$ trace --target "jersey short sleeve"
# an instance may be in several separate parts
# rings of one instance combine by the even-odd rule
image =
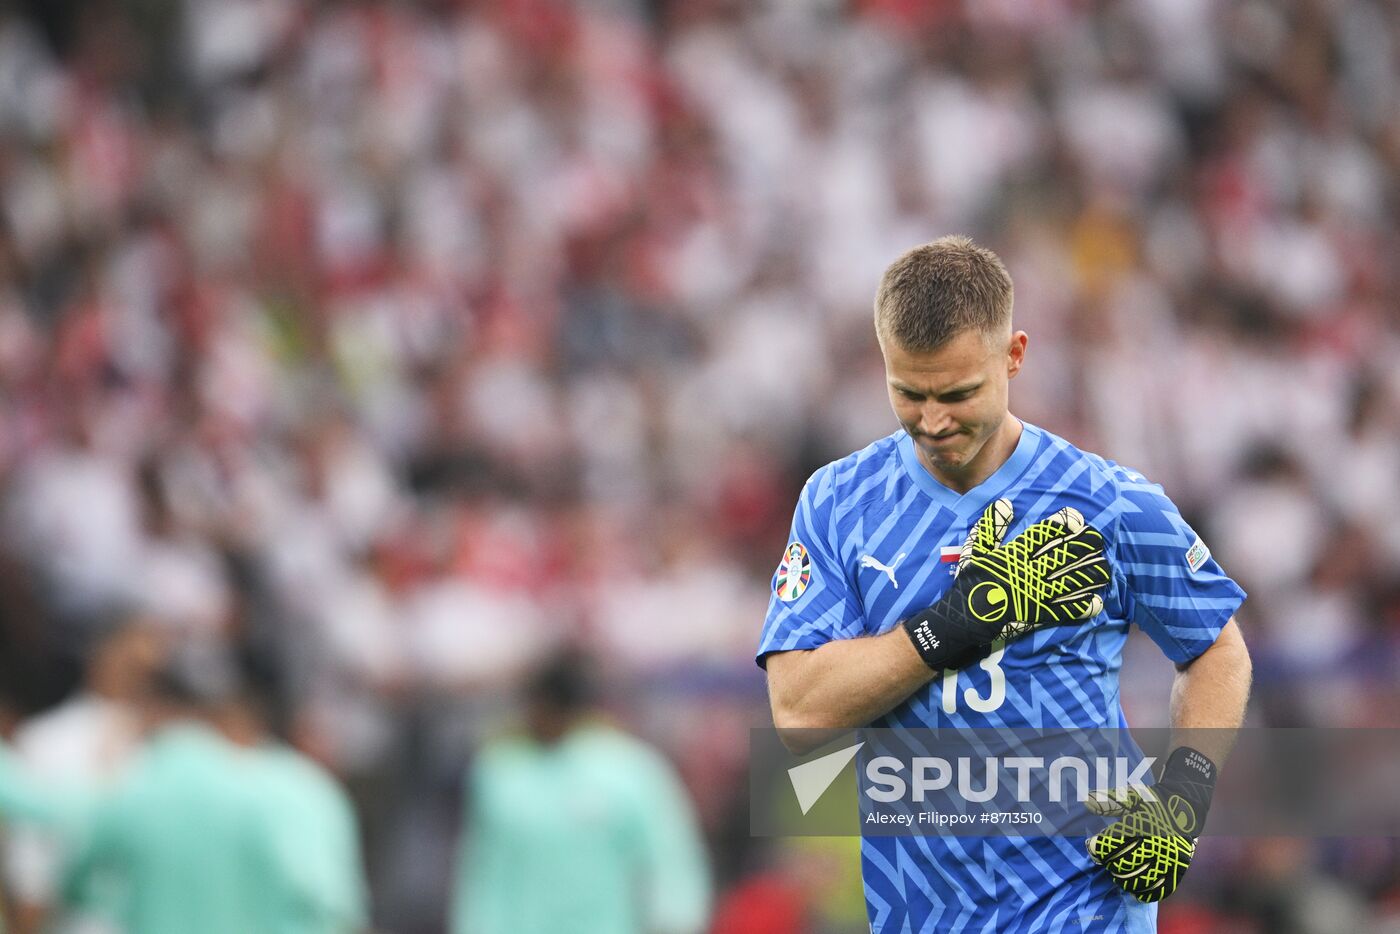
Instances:
[[[841,559],[833,515],[835,500],[831,467],[823,468],[811,477],[800,495],[788,541],[772,581],[772,591],[756,659],[763,668],[769,653],[816,648],[832,640],[853,637],[863,632],[863,618],[856,594]]]
[[[1209,648],[1245,598],[1245,592],[1222,570],[1199,535],[1186,522],[1161,487],[1135,473],[1117,468],[1122,508],[1114,541],[1117,564],[1126,581],[1125,615],[1177,663],[1189,662]]]

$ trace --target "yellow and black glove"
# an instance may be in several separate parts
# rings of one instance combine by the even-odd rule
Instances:
[[[934,606],[902,622],[924,662],[933,670],[962,667],[985,655],[994,640],[1018,638],[1045,626],[1077,622],[1093,618],[1104,609],[1100,594],[1112,578],[1101,533],[1087,524],[1079,511],[1069,506],[1036,523],[1005,545],[1002,541],[1015,516],[1009,500],[1000,499],[992,503],[977,522],[962,549],[953,585]]]
[[[1142,902],[1154,903],[1174,893],[1195,854],[1196,840],[1202,829],[1216,782],[1216,768],[1213,762],[1198,751],[1182,745],[1171,753],[1158,781],[1144,794],[1132,789],[1107,792],[1086,802],[1091,812],[1119,820],[1086,841],[1090,857],[1105,868],[1121,888]]]

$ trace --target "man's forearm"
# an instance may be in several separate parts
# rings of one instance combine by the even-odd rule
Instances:
[[[1233,747],[1236,729],[1242,724],[1252,678],[1252,664],[1237,624],[1232,619],[1212,646],[1203,654],[1178,670],[1172,689],[1170,706],[1173,746],[1185,745],[1196,749],[1220,766]]]
[[[767,660],[770,700],[775,725],[782,731],[812,731],[811,742],[795,743],[810,748],[820,743],[818,731],[833,733],[866,725],[898,705],[933,677],[934,673],[924,664],[902,626],[882,635],[834,641],[815,649],[777,653]]]

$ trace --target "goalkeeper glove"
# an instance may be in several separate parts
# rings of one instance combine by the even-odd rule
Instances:
[[[1184,745],[1174,750],[1167,761],[1159,781],[1143,794],[1135,790],[1110,791],[1086,803],[1092,812],[1120,820],[1087,840],[1089,855],[1107,870],[1118,886],[1144,903],[1154,903],[1174,893],[1195,853],[1195,842],[1205,821],[1216,780],[1216,766],[1205,755]]]
[[[964,545],[952,587],[934,606],[902,622],[916,649],[930,669],[960,668],[987,654],[994,640],[1018,638],[1045,626],[1089,620],[1104,609],[1100,593],[1111,579],[1101,533],[1087,524],[1078,510],[1068,506],[1029,527],[1008,544],[1001,544],[1015,515],[1009,500],[1000,499],[992,503],[977,522]]]

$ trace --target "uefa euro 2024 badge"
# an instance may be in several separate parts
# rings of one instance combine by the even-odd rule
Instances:
[[[808,587],[811,575],[811,561],[809,553],[802,543],[794,541],[787,548],[776,574],[774,588],[779,599],[785,602],[791,602],[799,598]]]

